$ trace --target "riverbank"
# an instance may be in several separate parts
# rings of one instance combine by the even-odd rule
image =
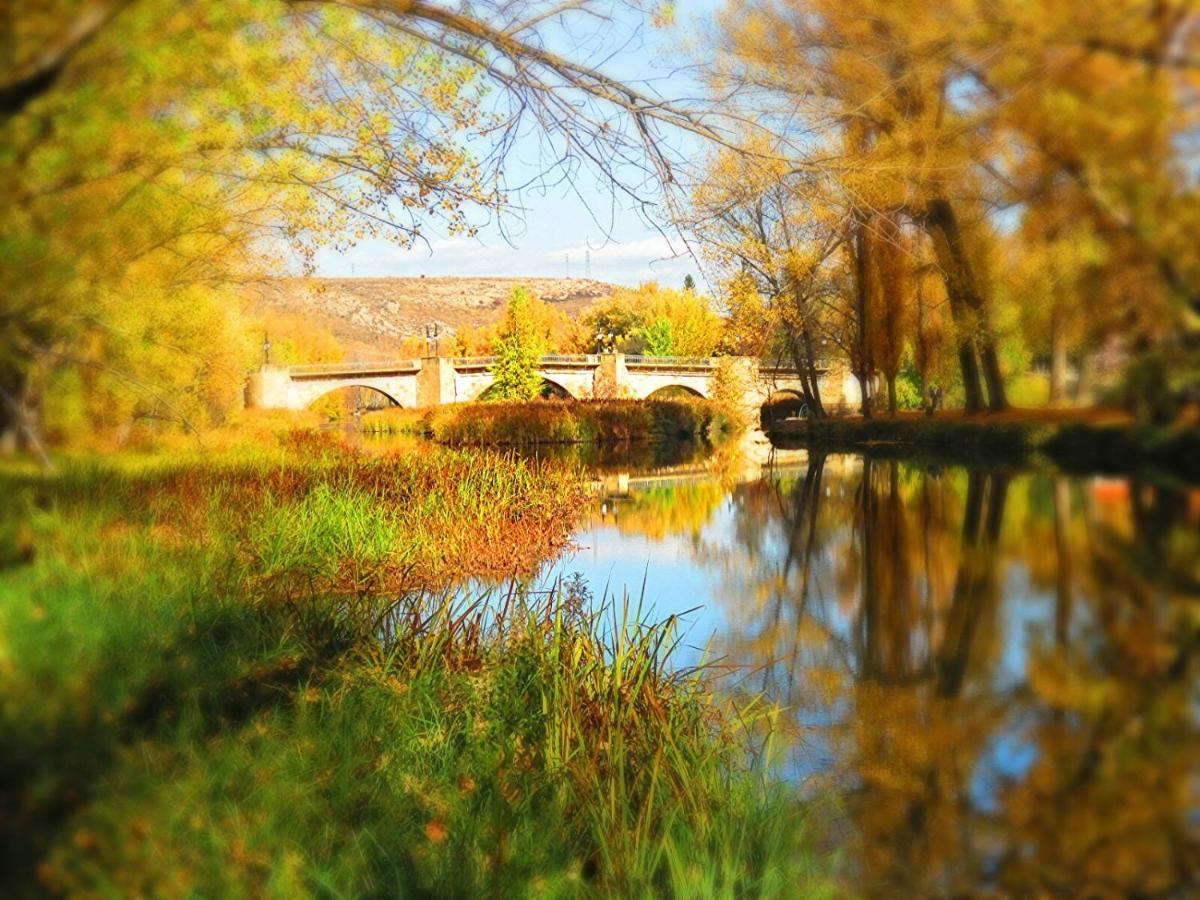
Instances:
[[[0,879],[16,893],[242,896],[384,895],[475,896],[680,894],[703,882],[715,893],[786,894],[821,881],[803,835],[804,805],[757,774],[747,740],[758,714],[727,708],[710,693],[702,672],[679,675],[669,661],[672,624],[650,627],[622,608],[597,609],[586,585],[574,583],[542,593],[515,586],[568,543],[585,496],[577,477],[565,470],[485,453],[428,448],[416,453],[367,458],[330,437],[307,433],[262,456],[63,464],[56,476],[0,471],[8,508],[0,520],[0,806]],[[465,583],[500,584],[489,598]]]
[[[483,402],[447,405],[426,410],[385,409],[362,416],[362,431],[374,434],[415,434],[450,446],[521,446],[567,444],[611,444],[686,440],[709,437],[734,428],[733,421],[717,403],[699,398],[686,400],[621,400],[505,402]]]
[[[1200,480],[1200,428],[1176,426],[1139,426],[1120,411],[1092,410],[1010,410],[1000,414],[968,416],[958,413],[941,413],[932,417],[921,414],[902,414],[896,417],[805,419],[791,419],[769,425],[769,437],[782,446],[809,446],[834,451],[868,451],[877,456],[927,454],[958,463],[982,459],[1022,463],[1038,455],[1049,457],[1055,464],[1069,471],[1109,471],[1141,467],[1155,467],[1191,480]]]

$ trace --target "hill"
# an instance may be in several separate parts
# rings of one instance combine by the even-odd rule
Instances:
[[[485,325],[497,320],[514,286],[524,285],[546,302],[557,306],[574,317],[612,293],[616,286],[590,279],[473,277],[392,277],[388,278],[343,278],[275,279],[260,285],[249,310],[256,315],[271,312],[301,316],[330,331],[351,353],[376,354],[395,348],[406,337],[421,337],[427,324],[435,321],[446,336],[466,327]]]

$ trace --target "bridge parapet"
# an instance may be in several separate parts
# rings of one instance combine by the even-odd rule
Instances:
[[[481,356],[465,357],[454,357],[449,360],[450,364],[456,369],[488,369],[495,365],[497,358],[496,356]]]
[[[568,354],[546,354],[541,357],[540,362],[542,366],[560,366],[597,367],[600,363],[600,356],[593,354],[572,355]]]
[[[600,365],[600,356],[593,354],[544,354],[539,359],[539,365],[544,366],[563,365],[567,366],[594,367]],[[485,356],[453,357],[449,362],[456,368],[490,368],[497,362],[498,356]]]
[[[717,368],[720,358],[710,357],[645,356],[641,355],[628,355],[624,357],[626,368],[666,370],[709,370]]]
[[[266,365],[251,375],[247,387],[247,404],[252,407],[302,409],[326,392],[343,388],[364,388],[379,391],[403,406],[427,407],[476,399],[491,385],[497,359],[494,355],[393,360],[350,361],[304,365]],[[547,380],[577,398],[630,397],[643,398],[669,388],[680,388],[702,396],[711,396],[718,373],[727,364],[736,385],[741,383],[747,406],[757,406],[776,390],[798,390],[800,376],[792,369],[777,365],[765,365],[757,358],[661,357],[617,354],[547,354],[540,357],[538,369]]]
[[[299,379],[311,377],[331,377],[339,375],[381,375],[405,372],[415,372],[421,369],[422,362],[418,359],[408,359],[406,360],[376,361],[357,362],[353,361],[273,367],[285,369],[290,378]]]

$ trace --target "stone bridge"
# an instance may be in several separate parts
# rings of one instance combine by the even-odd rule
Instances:
[[[312,365],[265,365],[251,375],[245,393],[248,408],[302,410],[329,392],[350,388],[375,390],[403,408],[421,408],[480,399],[494,381],[495,357],[431,357],[383,362],[352,362]],[[771,367],[751,357],[700,358],[628,356],[620,353],[595,355],[546,355],[541,358],[537,372],[554,391],[577,399],[621,397],[643,399],[680,389],[696,396],[711,397],[718,374],[724,363],[727,379],[743,396],[744,407],[757,409],[778,393],[800,396],[800,379],[794,369]],[[856,402],[857,386],[849,373],[825,371],[821,374],[822,397],[832,405]]]

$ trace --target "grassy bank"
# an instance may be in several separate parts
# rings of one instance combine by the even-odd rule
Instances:
[[[732,422],[714,402],[698,399],[692,400],[608,400],[586,401],[485,402],[449,405],[420,411],[394,409],[366,414],[361,425],[366,432],[418,434],[444,444],[456,446],[623,443],[701,438],[730,428]]]
[[[866,419],[859,417],[816,420],[790,420],[771,425],[770,436],[781,443],[820,447],[832,450],[870,450],[877,454],[920,452],[953,461],[968,462],[978,459],[1021,462],[1040,453],[1064,468],[1081,471],[1100,471],[1152,466],[1192,479],[1200,479],[1200,430],[1194,427],[1136,426],[1123,414],[1093,410],[1069,411],[1012,410],[998,415],[965,416],[947,413],[932,417],[916,414]]]
[[[581,498],[571,474],[490,455],[440,451],[364,459],[336,444],[305,438],[279,454],[228,461],[153,461],[134,466],[68,463],[55,478],[0,472],[8,507],[0,526],[0,779],[0,878],[12,895],[393,896],[720,894],[791,894],[815,883],[796,801],[753,774],[740,719],[723,710],[697,674],[673,674],[667,656],[672,626],[644,627],[623,613],[594,614],[582,587],[538,596],[513,589],[484,603],[452,586],[466,578],[521,575],[567,542]]]

